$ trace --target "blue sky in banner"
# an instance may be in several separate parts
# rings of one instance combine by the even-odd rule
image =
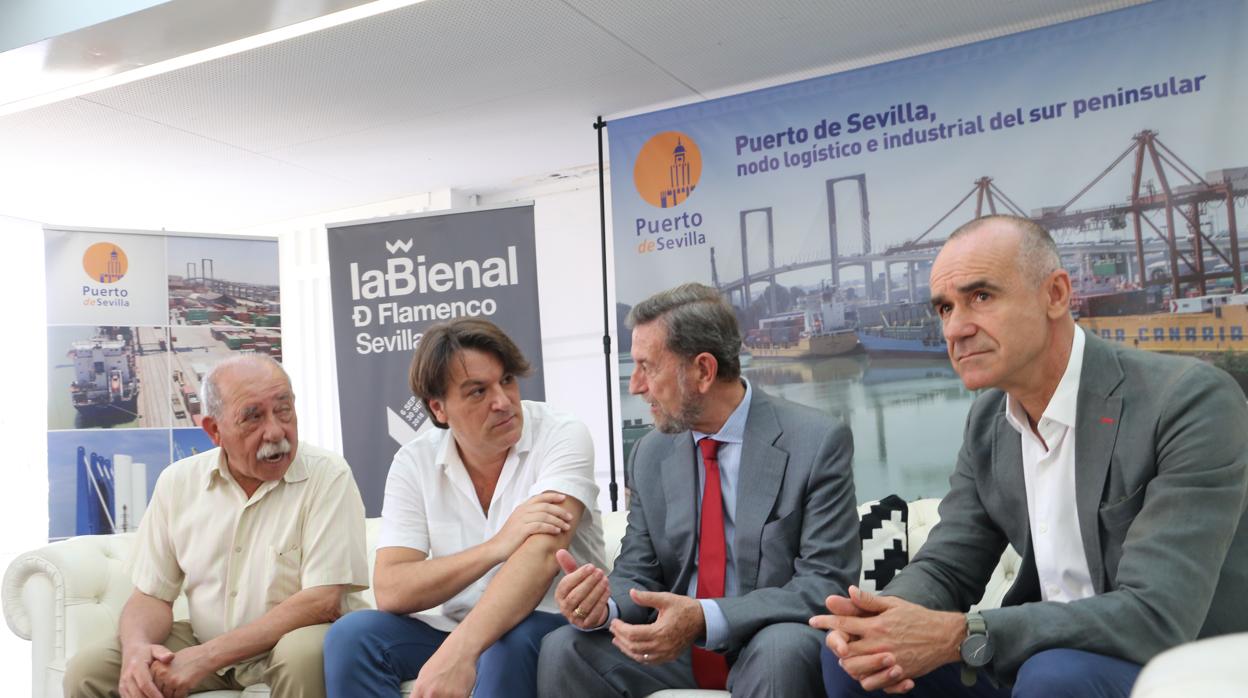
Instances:
[[[828,253],[825,179],[865,173],[869,198],[871,235],[874,251],[918,236],[972,190],[975,180],[985,175],[1026,211],[1065,204],[1129,146],[1133,135],[1147,128],[1198,173],[1248,165],[1248,135],[1236,124],[1248,110],[1248,54],[1241,39],[1248,24],[1248,4],[1237,0],[1202,0],[1156,3],[882,65],[611,122],[609,130],[617,291],[620,302],[631,304],[657,290],[685,280],[710,281],[709,247],[715,245],[721,282],[740,277],[739,211],[766,206],[773,207],[777,263]],[[701,177],[689,198],[666,210],[645,202],[633,184],[636,156],[652,135],[677,130],[695,142],[702,159]],[[1199,91],[1092,111],[1090,98],[1201,75]],[[1080,199],[1075,209],[1125,202],[1130,187],[1130,159]],[[885,137],[950,125],[952,129],[980,118],[986,131],[886,149]],[[860,253],[856,197],[848,189],[838,195],[841,254]],[[921,104],[928,113],[924,123],[890,124],[850,134],[851,115],[886,114],[892,106],[916,115]],[[864,150],[803,166],[800,154],[838,143],[842,148],[857,143]],[[776,147],[738,152],[739,139],[783,132]],[[812,284],[829,275],[827,267],[781,276],[780,284]],[[741,176],[738,168],[766,157],[775,157],[780,169]],[[1024,124],[992,130],[992,117],[1022,109]],[[677,249],[638,251],[640,243],[659,238],[687,240]],[[967,205],[928,237],[941,237],[974,214]],[[1064,103],[1060,117],[1030,123],[1031,110]],[[751,268],[762,266],[762,235],[751,231]],[[841,123],[841,135],[815,138],[814,127],[822,121]],[[788,140],[788,128],[808,130],[804,144]],[[869,138],[877,139],[878,150],[867,152]],[[853,280],[859,272],[846,269],[844,279]],[[786,153],[799,164],[784,166]],[[701,225],[689,225],[696,212]]]

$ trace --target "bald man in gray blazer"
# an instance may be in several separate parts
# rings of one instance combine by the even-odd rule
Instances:
[[[853,589],[849,598],[829,599],[832,614],[811,622],[830,631],[823,670],[829,697],[879,695],[888,687],[917,696],[1128,696],[1143,663],[1168,648],[1198,638],[1248,630],[1248,525],[1248,405],[1241,390],[1225,373],[1195,359],[1156,354],[1111,344],[1078,327],[1069,314],[1070,281],[1049,234],[1027,219],[993,216],[971,222],[951,236],[932,268],[932,306],[941,315],[952,361],[968,388],[988,388],[972,406],[950,490],[940,505],[940,521],[914,559],[877,598]],[[1008,542],[1022,555],[1023,565],[1001,608],[965,613],[978,599]],[[922,629],[905,639],[888,626]]]
[[[650,402],[657,427],[634,447],[627,470],[631,497],[627,531],[612,573],[576,563],[563,551],[558,555],[566,573],[555,594],[570,625],[545,637],[539,661],[539,693],[551,696],[643,696],[667,688],[728,688],[734,695],[754,698],[808,696],[820,691],[819,652],[823,635],[805,624],[829,593],[842,593],[858,578],[860,561],[857,518],[851,469],[852,441],[849,430],[828,414],[765,395],[739,375],[740,336],[733,311],[713,289],[693,283],[659,294],[637,305],[632,311],[634,372],[629,390]]]

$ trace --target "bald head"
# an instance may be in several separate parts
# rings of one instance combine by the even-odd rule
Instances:
[[[982,235],[1007,236],[1016,239],[1017,250],[1016,261],[1018,270],[1024,279],[1034,287],[1038,287],[1053,272],[1062,267],[1056,243],[1047,231],[1030,219],[1008,215],[992,215],[975,219],[961,226],[950,235],[949,242],[964,238],[978,237]]]
[[[234,384],[237,379],[245,379],[252,377],[263,379],[275,374],[279,374],[289,388],[289,378],[281,364],[268,355],[262,354],[244,354],[227,359],[215,365],[204,377],[201,384],[200,395],[206,415],[217,419],[221,418],[224,405],[230,400],[229,385]]]

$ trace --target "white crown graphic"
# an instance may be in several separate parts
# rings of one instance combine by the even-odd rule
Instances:
[[[388,251],[392,254],[399,250],[403,251],[405,253],[409,252],[413,245],[412,239],[405,240],[387,241],[385,244]]]

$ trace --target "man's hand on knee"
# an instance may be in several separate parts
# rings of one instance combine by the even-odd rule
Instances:
[[[883,690],[888,693],[906,693],[913,689],[915,682],[906,676],[902,667],[898,666],[896,656],[889,651],[864,652],[863,636],[848,632],[844,619],[866,620],[877,617],[883,608],[876,600],[878,598],[855,587],[851,587],[849,596],[830,595],[824,602],[831,614],[812,617],[808,623],[813,627],[827,631],[825,644],[838,658],[840,667],[852,678],[869,690]]]
[[[152,663],[165,665],[172,661],[174,654],[164,646],[152,644],[123,649],[121,673],[119,679],[119,692],[122,698],[164,698],[163,694],[154,681],[152,671]]]
[[[834,615],[828,625],[851,640],[843,647],[844,654],[839,653],[841,664],[855,678],[869,673],[859,681],[866,691],[883,690],[894,693],[909,691],[913,686],[911,679],[922,676],[945,664],[959,660],[958,647],[966,626],[963,614],[934,611],[896,597],[875,596],[851,586],[850,599],[860,611],[860,615]],[[891,655],[890,666],[885,667],[882,655]]]
[[[647,664],[662,663],[674,660],[700,637],[704,636],[706,626],[701,604],[697,600],[687,596],[663,592],[654,592],[631,589],[630,594],[635,604],[656,609],[659,613],[654,622],[649,624],[633,625],[618,619],[611,622],[610,630],[614,636],[613,643],[625,654],[639,663]]]
[[[848,654],[848,644],[860,638],[850,635],[834,628],[836,616],[862,617],[873,615],[856,606],[849,597],[837,595],[830,595],[825,600],[825,605],[831,614],[814,616],[809,620],[809,624],[813,627],[827,632],[825,643],[830,650],[839,658],[845,658]]]
[[[471,693],[476,681],[475,661],[468,661],[462,656],[452,656],[453,652],[447,651],[445,643],[424,665],[420,671],[410,698],[467,698]]]
[[[174,653],[168,661],[154,661],[151,665],[153,679],[165,698],[183,698],[207,676],[215,670],[207,651],[203,645],[194,645]]]

